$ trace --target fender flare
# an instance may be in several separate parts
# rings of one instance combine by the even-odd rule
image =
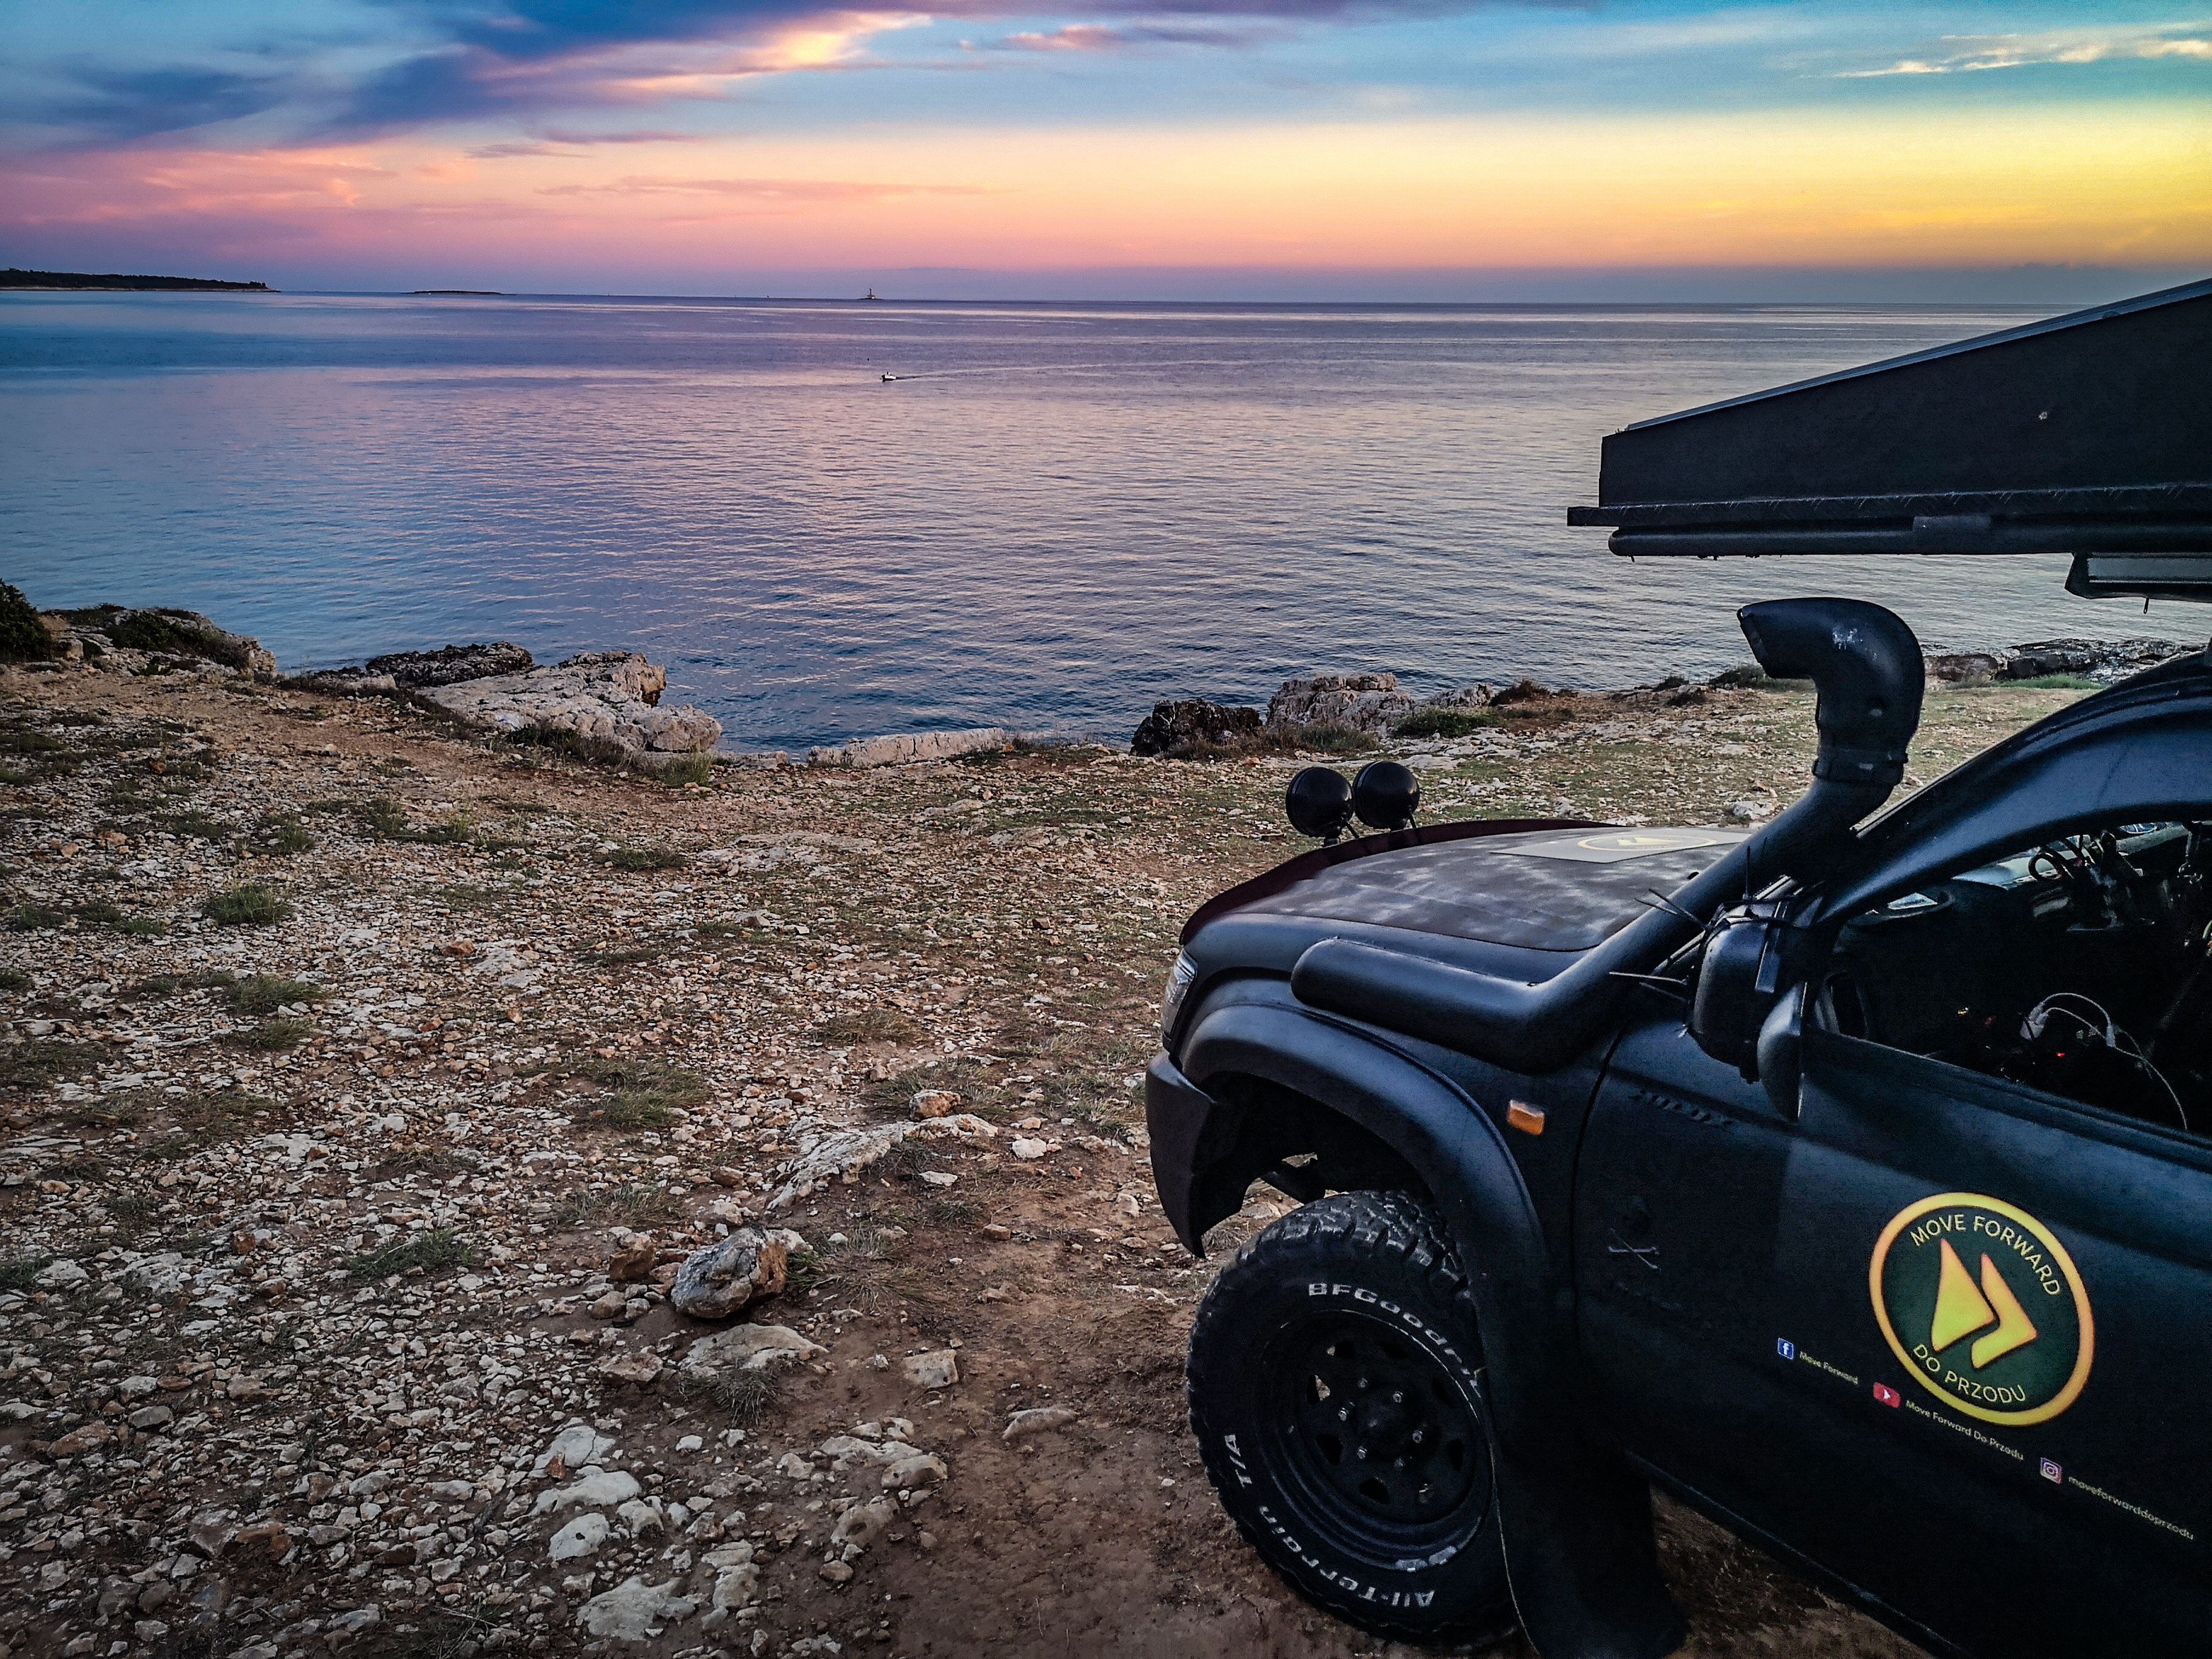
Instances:
[[[1492,1117],[1456,1085],[1380,1035],[1310,1011],[1247,1004],[1222,1006],[1202,1016],[1182,1046],[1182,1070],[1201,1091],[1210,1079],[1232,1073],[1263,1079],[1307,1097],[1372,1133],[1424,1176],[1455,1246],[1476,1304],[1499,1509],[1510,1583],[1525,1631],[1547,1659],[1657,1659],[1680,1644],[1686,1627],[1658,1573],[1648,1484],[1618,1450],[1585,1432],[1571,1284],[1553,1274],[1540,1223],[1517,1166]]]

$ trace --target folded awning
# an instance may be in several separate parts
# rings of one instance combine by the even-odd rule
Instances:
[[[2130,594],[2212,599],[2212,280],[2190,284],[1638,423],[1604,439],[1598,505],[1570,509],[1570,524],[1617,526],[1609,545],[1619,555],[1713,557],[1843,554],[2073,554],[2069,590],[2091,596]]]

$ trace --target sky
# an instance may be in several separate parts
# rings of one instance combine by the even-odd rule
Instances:
[[[1683,0],[1504,4],[1462,0],[960,0],[940,10],[863,9],[808,0],[0,0],[0,264],[259,279],[289,289],[491,289],[522,292],[1019,297],[1461,300],[1888,299],[2086,302],[2212,273],[2212,9],[2121,3],[1714,4]]]

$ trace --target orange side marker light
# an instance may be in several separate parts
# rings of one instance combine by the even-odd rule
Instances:
[[[1544,1109],[1530,1105],[1522,1101],[1509,1101],[1507,1121],[1510,1127],[1532,1135],[1541,1135],[1545,1127],[1546,1115]]]

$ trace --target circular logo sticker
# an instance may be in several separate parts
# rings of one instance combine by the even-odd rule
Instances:
[[[2087,1381],[2094,1353],[2094,1321],[2086,1289],[2072,1259],[2046,1227],[2018,1207],[1985,1195],[1950,1192],[1929,1197],[1903,1210],[1887,1224],[1876,1243],[1869,1265],[1869,1291],[1882,1334],[1898,1358],[1920,1383],[1953,1408],[1992,1424],[2024,1426],[2055,1418],[2075,1401]]]

